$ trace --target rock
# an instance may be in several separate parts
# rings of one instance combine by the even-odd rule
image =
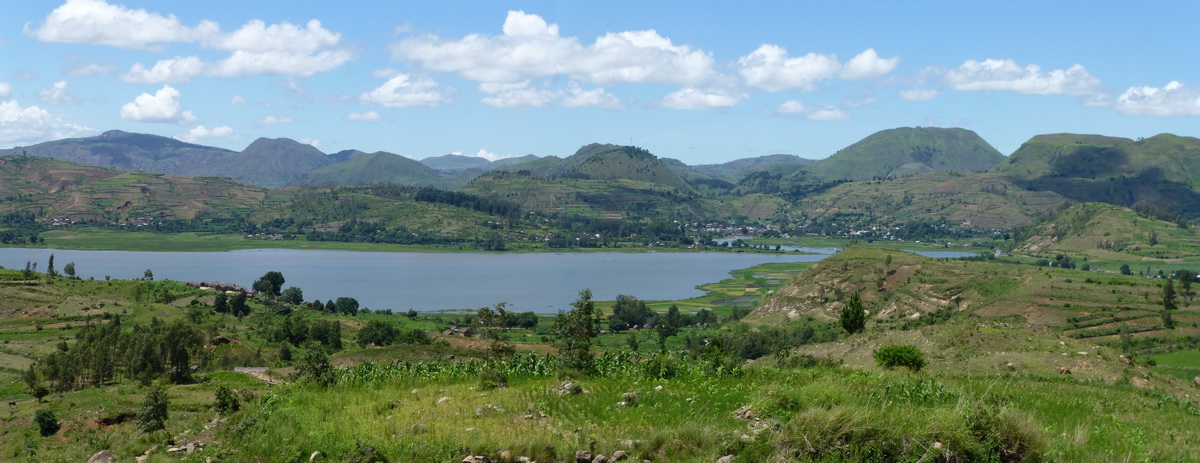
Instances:
[[[613,452],[612,456],[611,461],[618,462],[623,460],[628,457],[628,452],[622,450],[618,450]]]
[[[512,451],[507,449],[501,452],[500,457],[501,461],[507,463],[511,463],[513,460]]]
[[[758,420],[757,416],[750,405],[746,405],[738,409],[733,413],[733,417],[740,420],[747,421]]]
[[[452,398],[447,396],[443,396],[436,401],[439,405],[440,404],[444,402],[452,400]]]
[[[1015,371],[1017,365],[1013,362],[1008,362],[1006,365],[1007,368],[1011,371]]]
[[[504,409],[498,406],[491,404],[485,404],[484,406],[480,407],[475,410],[475,415],[480,416],[504,413],[505,411]]]
[[[469,455],[463,459],[461,463],[490,463],[490,460],[486,456],[482,455]]]
[[[104,450],[95,454],[87,460],[87,463],[117,463],[117,457],[112,451],[108,450]]]
[[[1139,377],[1132,377],[1129,381],[1131,385],[1137,388],[1142,389],[1147,389],[1151,387],[1149,381],[1143,378]]]
[[[409,427],[410,433],[418,434],[423,433],[427,430],[427,426],[422,423],[416,423]]]
[[[609,461],[608,457],[602,454],[598,454],[592,459],[591,463],[608,463]]]
[[[311,463],[315,462],[317,458],[321,455],[321,451],[313,451],[309,459],[309,463]]]
[[[561,396],[571,394],[571,395],[578,394],[582,392],[582,388],[569,380],[564,380],[562,384],[556,388],[557,394]]]
[[[1197,387],[1200,387],[1200,376],[1196,377],[1195,376],[1193,381],[1194,383]]]
[[[733,459],[733,455],[725,455],[716,460],[716,463],[731,463]]]
[[[413,389],[409,392],[412,394],[417,394],[419,393],[419,389]]]
[[[657,391],[661,391],[663,390],[663,386],[661,385],[659,385],[655,387],[656,392]]]
[[[1119,355],[1119,359],[1124,363],[1127,365],[1132,366],[1133,362],[1131,358],[1127,356],[1122,354],[1123,355]]]
[[[577,463],[591,463],[593,456],[592,452],[581,450],[576,452],[575,461]]]

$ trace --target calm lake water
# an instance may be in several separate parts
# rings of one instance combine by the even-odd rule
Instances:
[[[20,248],[1,248],[0,267],[22,270],[27,262],[35,262],[43,272],[52,253],[58,271],[72,261],[80,278],[140,279],[148,268],[158,280],[233,283],[248,287],[267,271],[280,271],[286,279],[285,285],[302,288],[306,300],[325,300],[346,296],[357,298],[363,308],[428,311],[480,308],[507,301],[510,310],[549,313],[568,308],[581,289],[591,289],[595,300],[614,300],[618,294],[632,295],[645,300],[684,299],[704,294],[695,287],[731,277],[728,272],[770,262],[815,262],[829,254],[671,253],[442,253],[370,252],[266,249],[223,252],[153,252],[57,250]],[[962,257],[971,253],[942,254],[932,257]]]

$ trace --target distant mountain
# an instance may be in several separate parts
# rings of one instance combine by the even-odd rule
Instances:
[[[1173,211],[1193,217],[1200,216],[1200,139],[1163,134],[1140,140],[1094,135],[1053,134],[1035,136],[1024,144],[1005,161],[994,167],[991,171],[1008,177],[1027,189],[1053,191],[1078,201],[1099,201],[1128,207],[1141,206]]]
[[[441,175],[422,163],[399,155],[385,152],[378,152],[369,154],[360,154],[342,162],[313,169],[291,183],[295,185],[343,185],[387,183],[420,186],[438,186],[445,187],[449,179]]]
[[[1088,263],[1093,267],[1104,265],[1114,271],[1120,263],[1134,263],[1143,264],[1153,262],[1155,266],[1178,263],[1180,257],[1196,254],[1193,250],[1200,249],[1200,234],[1194,228],[1182,226],[1178,223],[1145,216],[1130,209],[1109,204],[1093,202],[1075,205],[1059,212],[1042,217],[1038,223],[1020,232],[1012,253],[1029,257],[1053,260],[1059,255],[1065,255],[1076,261],[1077,265]]]
[[[212,176],[227,177],[264,187],[273,187],[287,184],[312,169],[331,164],[335,161],[312,146],[287,139],[258,139],[241,152],[187,143],[166,137],[113,130],[93,137],[58,140],[0,151],[0,155],[27,155],[132,171],[143,171],[185,176]]]
[[[841,150],[827,158],[808,165],[804,170],[818,177],[833,180],[843,179],[859,181],[880,178],[895,178],[933,171],[964,172],[983,172],[1004,160],[1003,156],[973,131],[959,128],[944,128],[917,127],[884,130],[871,135]]]
[[[538,159],[539,157],[533,154],[517,157],[500,159],[493,161],[480,157],[454,154],[448,154],[440,156],[430,157],[418,161],[432,169],[449,173],[457,173],[471,169],[477,169],[481,172],[491,171],[503,166],[517,164]]]
[[[811,164],[817,161],[787,154],[774,154],[750,158],[744,158],[720,164],[714,164],[687,166],[680,167],[682,163],[668,165],[678,172],[688,171],[736,183],[749,174],[757,171],[768,170],[789,173],[801,167]]]

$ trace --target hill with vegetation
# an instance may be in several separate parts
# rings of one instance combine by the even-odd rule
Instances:
[[[1062,261],[1057,257],[1065,256],[1079,266],[1116,271],[1123,265],[1137,273],[1154,274],[1163,270],[1167,273],[1189,266],[1200,267],[1200,232],[1184,224],[1164,220],[1126,208],[1104,203],[1083,203],[1045,216],[1019,233],[1012,253],[1030,258]]]
[[[1167,213],[1195,217],[1200,215],[1200,139],[1166,134],[1135,140],[1095,135],[1053,134],[1035,136],[1025,143],[1005,161],[995,166],[991,171],[1008,176],[1016,183],[1028,189],[1056,192],[1063,196],[1079,201],[1098,201],[1128,207],[1140,206],[1158,209]]]
[[[316,168],[308,171],[299,178],[291,182],[294,185],[350,185],[387,183],[404,185],[441,187],[445,188],[454,186],[452,180],[439,174],[424,164],[406,157],[386,152],[377,152],[369,154],[361,154],[339,163]]]
[[[758,171],[769,170],[775,172],[789,173],[802,167],[811,164],[816,161],[786,154],[774,154],[750,158],[743,158],[719,164],[705,164],[689,166],[678,160],[664,158],[663,162],[669,167],[687,178],[691,175],[718,179],[733,183],[737,183],[748,174]]]
[[[923,174],[893,179],[843,183],[798,200],[792,213],[793,222],[802,223],[810,222],[815,226],[836,222],[859,230],[871,228],[889,228],[917,222],[937,224],[955,228],[987,230],[1013,228],[1031,223],[1036,216],[1056,210],[1068,201],[1056,193],[1025,190],[1001,176],[971,173],[931,172]]]
[[[455,154],[447,154],[442,156],[428,157],[418,161],[432,169],[449,173],[455,173],[471,169],[476,169],[482,173],[500,168],[500,167],[537,160],[539,157],[531,154],[523,156],[498,159],[494,161],[475,156],[467,156]]]
[[[909,176],[931,171],[944,172],[984,172],[1004,160],[1003,156],[973,131],[957,128],[916,127],[890,129],[877,132],[847,147],[828,157],[806,166],[804,170],[818,177],[831,180],[845,179],[858,181]]]

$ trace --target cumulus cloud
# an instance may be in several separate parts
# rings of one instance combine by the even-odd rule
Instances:
[[[346,115],[343,119],[350,121],[373,122],[378,122],[382,120],[381,116],[376,111],[366,111],[368,112],[361,113],[353,112]]]
[[[390,79],[380,86],[368,92],[361,94],[359,98],[361,102],[378,104],[387,107],[430,107],[437,106],[449,100],[447,92],[440,88],[437,83],[427,77],[413,77],[407,74],[399,74]]]
[[[941,93],[939,90],[933,89],[910,89],[899,92],[899,97],[904,100],[911,101],[926,101],[934,98]]]
[[[892,71],[898,65],[899,57],[881,59],[874,49],[868,49],[853,58],[844,65],[838,61],[836,55],[809,53],[803,56],[789,57],[786,49],[777,45],[763,44],[758,49],[738,59],[735,67],[748,85],[773,92],[789,89],[813,90],[818,82],[838,77],[849,79],[856,79],[880,77]]]
[[[561,36],[557,25],[548,23],[540,16],[519,11],[509,11],[500,35],[471,34],[459,39],[428,35],[406,38],[391,46],[393,60],[415,63],[425,71],[453,73],[478,83],[481,91],[488,94],[485,103],[505,107],[519,106],[528,107],[545,106],[562,97],[567,104],[584,103],[612,107],[615,100],[594,91],[590,95],[554,95],[557,91],[530,84],[535,79],[567,78],[571,81],[601,85],[648,82],[695,86],[708,85],[720,77],[713,69],[714,61],[710,52],[676,44],[652,30],[605,33],[590,44],[583,44],[578,38]],[[497,86],[513,86],[502,89]]]
[[[177,123],[190,122],[196,119],[190,110],[182,110],[180,103],[180,92],[169,85],[165,85],[153,95],[144,92],[133,101],[122,106],[120,114],[123,119],[145,122]]]
[[[203,139],[214,138],[224,138],[233,135],[233,129],[228,126],[223,126],[213,127],[211,130],[202,125],[200,125],[182,134],[175,136],[176,139],[190,143],[195,143]]]
[[[239,95],[236,95],[231,98],[230,103],[232,105],[242,105],[246,104],[246,100],[243,96]]]
[[[850,114],[831,105],[810,106],[796,100],[788,100],[779,106],[775,112],[782,115],[800,115],[809,120],[845,120],[851,118]]]
[[[64,69],[64,73],[71,76],[84,77],[102,75],[108,75],[115,69],[116,65],[113,62],[99,63],[92,62],[79,64]]]
[[[378,69],[372,72],[372,77],[376,79],[386,80],[396,76],[401,72],[393,68],[384,68],[382,69]]]
[[[68,123],[53,115],[48,111],[37,106],[22,107],[17,100],[0,101],[0,146],[11,146],[35,143],[53,139],[75,137],[95,132],[95,130],[84,126]]]
[[[322,143],[318,140],[310,138],[299,138],[298,141],[305,144],[308,144],[316,148],[319,148],[321,144]]]
[[[1187,86],[1177,81],[1172,81],[1162,87],[1131,87],[1115,99],[1114,107],[1121,113],[1133,115],[1169,116],[1200,116],[1200,88]]]
[[[65,81],[57,81],[51,88],[42,89],[39,93],[39,101],[47,104],[58,105],[78,101],[67,91],[68,83]]]
[[[1083,66],[1076,64],[1065,70],[1052,70],[1044,73],[1038,65],[1032,64],[1023,67],[1010,59],[999,60],[988,59],[983,61],[968,60],[958,68],[946,72],[944,79],[953,89],[967,91],[1008,91],[1024,94],[1057,94],[1080,95],[1095,93],[1101,81],[1089,73]]]
[[[283,116],[268,115],[268,116],[262,118],[257,121],[258,124],[268,125],[285,124],[291,123],[295,121],[291,117]]]
[[[488,151],[484,149],[480,149],[474,156],[475,157],[486,159],[493,162],[497,160],[507,158],[512,156],[502,156]]]
[[[216,23],[204,22],[194,28],[185,26],[173,15],[164,16],[141,9],[133,10],[120,5],[111,5],[102,0],[69,0],[64,4],[52,11],[45,19],[41,27],[32,30],[27,23],[24,32],[44,42],[79,43],[99,44],[123,48],[150,50],[160,50],[165,43],[194,41],[216,29]]]
[[[707,90],[690,87],[686,87],[678,91],[668,94],[658,102],[663,106],[669,108],[687,110],[725,108],[733,106],[741,101],[746,95],[720,90]]]
[[[172,59],[160,60],[152,68],[147,69],[140,63],[135,63],[128,72],[121,74],[120,79],[125,82],[134,83],[158,84],[188,82],[191,78],[203,72],[205,65],[198,57],[193,56],[187,57],[176,57]]]
[[[354,58],[355,52],[340,45],[341,35],[324,28],[318,20],[311,20],[302,26],[285,22],[269,25],[260,20],[252,20],[232,32],[224,32],[216,22],[206,20],[193,27],[184,26],[174,15],[164,15],[142,9],[134,10],[100,0],[70,0],[50,13],[38,29],[26,25],[26,34],[48,42],[86,43],[147,50],[161,50],[166,43],[196,43],[202,47],[230,52],[229,57],[206,64],[195,57],[159,61],[150,69],[138,62],[122,78],[129,82],[152,83],[186,82],[191,77],[202,73],[219,76],[270,75],[307,76],[333,69]]]
[[[6,82],[0,82],[0,99],[5,99],[10,97],[12,88],[10,83]]]

